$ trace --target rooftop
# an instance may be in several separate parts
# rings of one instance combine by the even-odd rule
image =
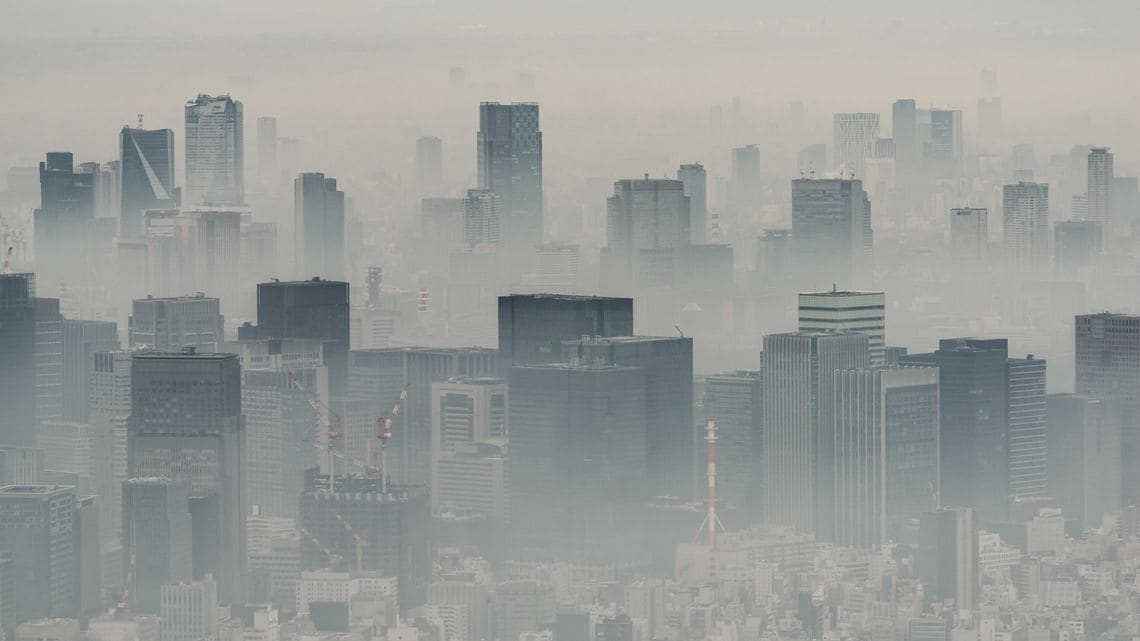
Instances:
[[[66,491],[73,491],[75,487],[64,485],[9,485],[0,488],[0,496],[18,497],[23,496],[45,496]]]
[[[632,298],[579,295],[567,294],[547,293],[521,294],[516,293],[502,296],[501,295],[499,300],[515,298],[550,300],[577,301],[632,301]]]
[[[283,286],[298,287],[313,287],[333,285],[342,285],[347,286],[347,282],[322,279],[319,277],[314,277],[308,280],[283,281],[276,279],[260,283],[258,283],[258,287],[279,287]]]

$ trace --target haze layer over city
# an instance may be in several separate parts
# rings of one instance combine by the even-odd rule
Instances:
[[[1140,639],[1140,136],[1137,123],[1140,5],[962,1],[929,7],[893,0],[841,4],[472,0],[198,3],[54,0],[0,8],[0,255],[0,641],[1123,641]]]

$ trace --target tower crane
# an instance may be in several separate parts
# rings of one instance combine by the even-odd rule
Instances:
[[[296,389],[305,395],[307,402],[318,416],[318,428],[326,435],[325,448],[326,463],[328,467],[330,489],[335,489],[335,471],[333,461],[333,455],[332,440],[342,438],[341,417],[323,403],[291,371],[285,371],[291,382]]]
[[[377,437],[380,441],[380,449],[381,463],[378,470],[381,476],[381,492],[385,494],[388,492],[388,477],[387,454],[386,445],[391,436],[391,429],[393,421],[399,413],[403,403],[408,397],[410,382],[405,383],[392,408],[388,414],[377,419]]]

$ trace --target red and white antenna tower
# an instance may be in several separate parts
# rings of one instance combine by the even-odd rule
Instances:
[[[710,548],[716,549],[716,533],[719,528],[723,532],[724,528],[716,513],[716,424],[715,417],[708,417],[706,425],[707,461],[707,513],[698,533],[698,538],[701,531],[707,532],[707,540]]]

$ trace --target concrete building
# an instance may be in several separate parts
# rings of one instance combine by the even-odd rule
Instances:
[[[718,512],[724,512],[721,521],[735,522],[741,526],[755,522],[760,516],[761,483],[763,479],[763,380],[760,371],[733,371],[709,376],[705,379],[704,400],[705,413],[716,418],[718,450],[717,467],[717,490]]]
[[[500,371],[504,373],[512,366],[518,365],[563,362],[562,342],[586,336],[632,336],[634,332],[633,321],[633,300],[629,298],[613,298],[551,294],[515,294],[499,297],[498,308],[499,352]]]
[[[800,293],[798,298],[799,332],[856,332],[866,334],[868,338],[871,366],[885,364],[885,294],[881,292],[841,291],[834,288],[828,291]]]
[[[27,273],[0,274],[0,323],[5,328],[0,334],[0,405],[6,409],[0,413],[0,446],[23,447],[34,447],[36,443],[36,377],[27,375],[36,369],[36,351],[35,274]]]
[[[1078,519],[1085,528],[1100,527],[1105,515],[1117,512],[1121,506],[1121,407],[1118,399],[1101,399],[1094,396],[1071,394],[1054,394],[1046,397],[1048,424],[1047,447],[1047,484],[1049,495],[1057,499],[1066,515]]]
[[[1012,267],[1028,268],[1047,265],[1050,253],[1049,244],[1050,239],[1049,186],[1043,183],[1020,182],[1003,186],[1003,242],[1008,264]]]
[[[502,104],[494,102],[482,102],[480,106],[480,124],[477,140],[478,188],[491,191],[502,198],[502,212],[500,224],[502,246],[509,253],[520,255],[543,242],[543,214],[542,133],[539,127],[539,106],[535,103]]]
[[[681,165],[677,172],[677,180],[682,182],[684,195],[690,199],[690,219],[689,223],[691,233],[690,240],[691,244],[705,244],[708,240],[708,215],[707,174],[704,166],[699,163]]]
[[[433,195],[439,193],[442,185],[443,175],[443,151],[441,139],[435,136],[422,136],[416,140],[416,185],[420,193],[424,195]]]
[[[951,210],[950,217],[950,240],[951,252],[954,259],[966,264],[976,264],[985,260],[988,252],[988,210],[984,208],[956,208]]]
[[[294,258],[296,262],[294,273],[299,278],[319,277],[329,280],[343,280],[346,276],[345,237],[345,193],[337,189],[336,179],[327,177],[322,173],[302,173],[294,181]]]
[[[864,174],[865,160],[872,150],[872,145],[880,136],[880,118],[878,113],[838,113],[833,115],[833,167],[842,172],[861,178]]]
[[[148,130],[124,126],[120,133],[120,202],[119,235],[127,237],[141,236],[143,232],[143,215],[146,210],[177,207],[179,195],[174,188],[174,133],[171,129]]]
[[[186,176],[182,196],[182,206],[195,206],[203,204],[226,205],[239,205],[245,203],[243,105],[227,95],[217,97],[199,94],[195,99],[187,102],[185,108],[185,168]]]
[[[200,580],[162,585],[160,592],[160,622],[159,641],[209,641],[218,638],[218,628],[219,620],[218,607],[219,591],[217,585],[211,576],[207,575]]]
[[[1105,147],[1094,147],[1089,150],[1088,159],[1087,189],[1088,203],[1087,220],[1099,223],[1104,230],[1110,230],[1117,223],[1111,219],[1114,178],[1114,155]]]
[[[2,623],[7,630],[21,622],[35,619],[76,616],[78,607],[77,590],[79,579],[76,570],[77,560],[75,526],[76,499],[73,487],[53,485],[10,485],[0,489],[0,539],[12,555],[13,563],[9,568],[17,588],[10,611],[13,619]]]
[[[971,508],[949,508],[924,513],[921,518],[918,550],[915,561],[915,574],[924,587],[924,597],[928,603],[952,599],[958,609],[971,609],[976,606],[978,593],[980,589],[977,567],[977,534]]]
[[[869,275],[870,261],[873,248],[873,236],[870,204],[861,181],[844,179],[797,179],[792,181],[792,238],[797,271],[805,283],[837,283],[841,286],[856,286]]]
[[[129,343],[131,347],[143,347],[157,351],[179,351],[186,347],[192,347],[201,352],[213,352],[224,339],[224,319],[221,313],[219,299],[200,295],[169,298],[159,298],[149,297],[133,301],[129,327]]]
[[[677,251],[689,245],[691,240],[691,201],[684,191],[684,184],[681,180],[652,179],[646,174],[643,180],[623,180],[615,182],[613,195],[607,199],[607,245],[603,252],[603,277],[620,288],[641,287],[668,284],[672,282]]]
[[[122,484],[123,520],[122,524],[123,580],[130,586],[128,606],[133,613],[161,614],[162,587],[167,584],[190,581],[192,577],[192,528],[188,488],[167,477],[131,478]]]

